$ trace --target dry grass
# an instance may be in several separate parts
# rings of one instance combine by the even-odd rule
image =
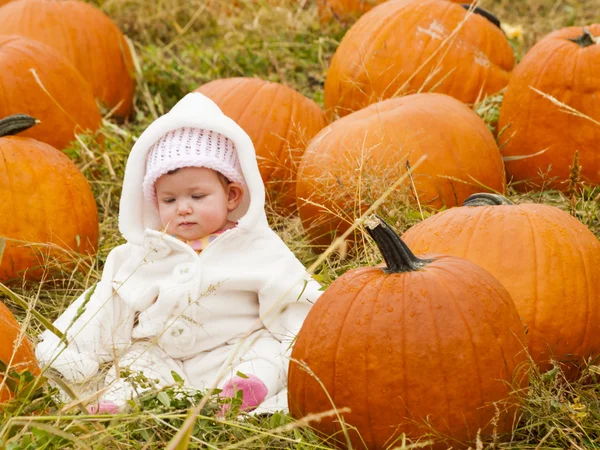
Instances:
[[[61,276],[39,282],[11,286],[14,295],[1,297],[20,319],[33,341],[45,326],[31,314],[33,310],[50,322],[100,276],[108,252],[121,242],[117,221],[122,178],[128,153],[136,137],[156,116],[164,113],[183,95],[211,79],[233,76],[255,76],[289,85],[322,105],[324,80],[329,62],[345,30],[336,23],[323,30],[318,24],[315,1],[273,0],[238,0],[239,6],[224,0],[97,0],[92,2],[109,14],[129,36],[136,50],[139,69],[135,111],[129,121],[118,123],[108,118],[99,132],[104,136],[103,146],[92,136],[82,136],[67,152],[89,180],[98,204],[101,235],[98,257],[92,262],[80,261],[80,270],[60,264]],[[0,440],[7,449],[68,448],[158,449],[171,448],[278,448],[321,449],[332,448],[331,442],[315,434],[305,422],[296,422],[283,414],[239,421],[234,415],[220,420],[213,415],[219,400],[201,393],[183,393],[177,389],[166,392],[168,396],[148,395],[124,414],[99,418],[82,413],[80,407],[59,402],[56,389],[49,384],[32,392],[24,388],[20,397],[0,412]],[[524,410],[512,435],[473,444],[476,448],[600,448],[600,410],[598,366],[590,364],[577,382],[564,381],[559,370],[533,374],[531,390],[523,394]],[[523,34],[511,40],[518,58],[545,33],[562,26],[600,21],[600,10],[597,0],[488,0],[481,3],[508,24],[523,26]],[[282,216],[268,206],[268,218],[273,227],[303,263],[327,286],[348,269],[378,262],[378,255],[368,242],[360,251],[346,253],[342,239],[335,243],[337,250],[314,251],[297,217]],[[544,202],[571,212],[600,237],[600,190],[575,184],[568,197],[553,190],[519,195],[509,190],[512,200]],[[402,231],[431,212],[405,203],[393,208],[386,204],[379,211]],[[502,94],[484,100],[473,107],[494,130]],[[365,191],[355,198],[359,205],[364,196],[369,205],[385,198]],[[411,448],[411,441],[398,441],[395,448]],[[190,416],[189,407],[202,404]],[[353,216],[344,217],[354,227]],[[49,268],[56,265],[49,260],[44,263]]]

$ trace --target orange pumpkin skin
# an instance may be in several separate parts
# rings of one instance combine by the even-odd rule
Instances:
[[[413,165],[426,154],[426,159],[411,172],[420,203],[437,208],[459,205],[470,195],[480,191],[482,185],[499,192],[505,192],[504,166],[493,136],[480,118],[464,104],[444,94],[416,94],[380,102],[333,122],[313,138],[304,155],[299,169],[296,194],[299,212],[304,228],[314,244],[327,246],[336,234],[340,234],[399,178],[407,172],[406,161]],[[414,197],[408,180],[388,198],[390,203]]]
[[[99,228],[96,204],[88,182],[75,165],[68,157],[51,146],[35,140],[16,136],[0,137],[0,196],[3,200],[0,204],[0,236],[6,238],[6,246],[0,265],[0,281],[7,281],[23,275],[19,272],[26,271],[26,279],[34,280],[40,278],[44,272],[39,267],[45,262],[39,256],[39,252],[62,259],[65,253],[57,250],[50,252],[49,248],[36,246],[28,248],[26,243],[13,240],[37,243],[53,243],[63,248],[83,254],[95,254],[97,249]]]
[[[326,124],[325,115],[318,105],[293,89],[278,83],[265,81],[257,78],[240,78],[216,79],[196,89],[213,100],[225,114],[241,126],[251,138],[255,146],[259,168],[270,201],[280,212],[289,213],[295,211],[295,184],[297,167],[308,143]]]
[[[499,119],[499,130],[509,127],[499,136],[504,157],[535,155],[529,158],[505,161],[509,179],[527,183],[515,183],[514,188],[523,191],[540,187],[568,190],[569,166],[573,166],[574,152],[579,150],[579,162],[582,167],[582,180],[595,185],[600,185],[600,154],[597,149],[600,138],[600,126],[585,118],[581,118],[564,112],[562,108],[531,89],[532,87],[553,97],[596,121],[600,121],[600,110],[597,105],[600,92],[600,45],[594,44],[583,46],[569,40],[583,35],[583,27],[567,27],[551,33],[532,47],[515,69],[504,96]],[[600,23],[586,27],[596,39],[600,39]],[[540,171],[547,176],[545,180],[540,176]]]
[[[346,23],[352,22],[375,6],[385,2],[386,0],[317,0],[319,18],[321,23],[324,24],[329,22],[333,19]],[[473,2],[466,0],[450,0],[451,2],[464,4]]]
[[[17,36],[0,36],[0,114],[0,118],[19,113],[27,113],[40,120],[40,124],[22,133],[22,137],[30,137],[47,143],[58,149],[63,149],[75,138],[75,134],[89,130],[94,131],[99,128],[102,119],[99,112],[90,86],[72,65],[48,46],[35,40]],[[43,87],[35,79],[36,74]]]
[[[548,361],[552,352],[559,361],[580,363],[581,359],[600,354],[600,274],[597,269],[600,265],[600,242],[582,223],[558,208],[542,204],[525,203],[517,205],[471,206],[450,209],[430,217],[407,231],[402,237],[415,252],[440,253],[465,258],[483,267],[501,282],[509,292],[528,330],[529,350],[534,361],[544,370],[552,367]],[[572,367],[566,366],[566,372],[571,371]]]
[[[34,375],[39,375],[40,371],[35,356],[33,348],[27,336],[21,336],[21,327],[10,310],[0,301],[0,361],[7,365],[10,363],[10,369],[20,373],[28,370]],[[13,394],[5,383],[0,392],[0,404],[4,403],[11,398]],[[0,372],[0,384],[2,384],[5,374]]]
[[[495,93],[507,85],[514,62],[513,52],[503,31],[481,15],[473,14],[465,21],[467,11],[461,6],[445,0],[392,0],[378,6],[360,18],[349,30],[334,54],[328,71],[324,88],[325,110],[329,117],[345,115],[378,101],[398,96],[423,92],[435,92],[448,94],[470,105],[487,94]],[[453,38],[447,39],[463,20],[463,25]]]
[[[135,86],[133,61],[130,50],[123,34],[110,18],[97,8],[87,3],[77,0],[18,0],[5,5],[0,11],[0,30],[5,34],[16,34],[32,38],[45,43],[53,48],[75,66],[90,85],[97,99],[110,108],[120,105],[115,112],[115,116],[128,117],[132,111]]]
[[[488,423],[496,413],[491,403],[510,399],[511,386],[525,388],[528,382],[520,368],[526,369],[526,340],[522,324],[510,296],[498,281],[478,266],[463,259],[440,255],[423,257],[433,260],[416,271],[389,273],[382,267],[368,267],[349,270],[329,286],[310,311],[298,335],[292,352],[288,383],[288,399],[291,413],[295,417],[332,410],[332,405],[323,390],[328,392],[337,408],[349,407],[352,412],[342,414],[348,424],[357,428],[365,444],[350,430],[353,447],[372,450],[389,448],[390,443],[402,433],[414,440],[426,433],[425,420],[429,420],[434,429],[462,443],[473,439],[481,426],[483,436],[492,430]],[[344,439],[334,416],[310,424],[330,436],[337,432],[340,440]],[[510,430],[514,408],[500,415],[498,433]],[[304,362],[315,375],[308,374],[297,361]],[[449,448],[439,443],[432,448]],[[314,375],[324,384],[321,388]]]

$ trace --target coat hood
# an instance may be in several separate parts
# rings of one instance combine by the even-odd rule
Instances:
[[[243,197],[239,207],[229,215],[229,220],[238,221],[238,227],[249,230],[267,222],[264,209],[265,197],[264,187],[257,164],[255,150],[251,139],[240,126],[224,114],[214,102],[201,93],[190,93],[178,102],[171,111],[151,123],[138,139],[131,151],[126,166],[120,203],[119,220],[119,230],[128,242],[139,245],[143,244],[145,228],[159,230],[162,226],[156,206],[145,198],[142,187],[146,169],[146,159],[151,146],[165,134],[173,130],[184,127],[201,128],[220,133],[230,139],[235,144],[245,183]]]

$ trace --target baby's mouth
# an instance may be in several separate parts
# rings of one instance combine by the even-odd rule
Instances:
[[[195,225],[197,224],[194,222],[182,222],[178,225],[180,226],[184,226],[185,227]]]

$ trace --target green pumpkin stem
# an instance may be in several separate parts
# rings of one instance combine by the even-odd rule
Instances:
[[[402,273],[419,270],[432,261],[417,258],[390,226],[377,215],[371,215],[365,222],[365,227],[370,236],[373,238],[387,265],[386,273]]]
[[[583,33],[579,36],[576,38],[568,39],[568,40],[577,44],[582,47],[587,47],[596,44],[596,39],[591,33],[587,27],[583,27]]]
[[[41,122],[36,119],[28,115],[24,114],[16,114],[7,117],[0,120],[0,137],[8,136],[17,134],[26,130]]]
[[[486,193],[478,193],[470,196],[464,201],[463,206],[486,206],[509,205],[514,205],[514,202],[503,196],[498,194]]]
[[[494,15],[490,12],[482,8],[478,7],[474,7],[473,9],[473,13],[477,14],[483,17],[497,27],[501,29],[501,23],[499,19]],[[469,10],[471,9],[471,4],[465,3],[466,4],[461,4],[461,5],[464,9]]]

